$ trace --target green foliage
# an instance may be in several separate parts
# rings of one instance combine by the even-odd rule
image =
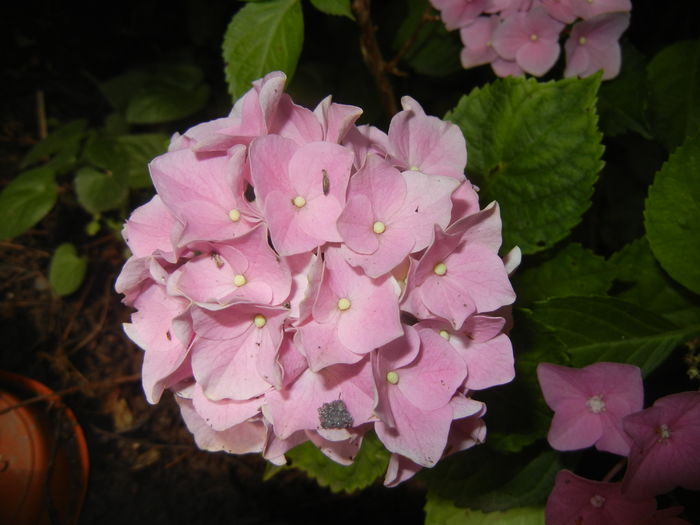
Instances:
[[[538,265],[517,273],[514,278],[514,286],[517,293],[517,300],[519,305],[527,305],[535,301],[557,297],[576,295],[600,295],[606,293],[612,282],[614,275],[612,268],[603,258],[584,248],[580,244],[572,243],[563,246]]]
[[[609,81],[603,82],[599,91],[598,109],[600,116],[600,126],[607,136],[612,137],[631,131],[638,133],[644,137],[650,139],[651,135],[646,115],[647,105],[646,93],[647,85],[646,61],[643,55],[628,43],[622,43],[622,60],[621,71],[617,77]]]
[[[467,141],[469,158],[467,170],[469,178],[481,188],[483,202],[498,200],[502,210],[504,244],[507,249],[517,244],[525,254],[537,252],[551,246],[569,234],[571,228],[579,222],[584,211],[589,207],[595,181],[602,166],[601,136],[597,129],[595,107],[600,76],[583,79],[572,79],[543,83],[531,79],[513,78],[501,79],[471,91],[446,117],[461,127]]]
[[[292,461],[293,466],[302,470],[317,481],[321,486],[329,487],[332,492],[338,492],[342,491],[350,493],[368,486],[385,473],[389,460],[389,453],[373,433],[367,433],[364,437],[361,448],[353,464],[349,466],[343,466],[327,458],[316,446],[309,442],[300,445],[286,454]]]
[[[680,145],[686,137],[700,132],[700,40],[688,40],[666,47],[654,56],[648,66],[649,89],[649,103],[650,117],[655,135],[670,151]]]
[[[235,14],[227,29],[223,45],[226,78],[231,96],[236,100],[249,89],[251,82],[274,70],[285,71],[289,81],[292,79],[303,44],[304,24],[300,0],[268,0],[248,4]]]
[[[654,313],[627,302],[607,297],[572,297],[552,299],[535,305],[533,311],[535,319],[554,330],[556,337],[565,345],[572,358],[571,362],[572,366],[581,367],[600,361],[609,361],[633,364],[641,368],[643,375],[647,375],[659,365],[678,344],[700,334],[700,325],[678,328],[669,321]]]
[[[610,264],[616,273],[616,288],[615,297],[628,301],[662,315],[678,326],[700,323],[700,298],[683,288],[670,278],[662,269],[650,250],[646,236],[627,245],[610,258]]]
[[[57,247],[51,259],[49,270],[49,281],[55,293],[60,296],[68,295],[76,291],[82,283],[84,278],[87,266],[87,258],[78,256],[74,245],[70,243],[64,243]]]
[[[650,247],[655,256],[669,275],[684,286],[696,293],[700,293],[700,136],[687,138],[683,145],[675,151],[657,174],[649,192],[645,208],[645,224]]]
[[[56,173],[63,173],[76,162],[82,141],[86,135],[87,120],[81,119],[68,122],[52,132],[45,138],[33,146],[19,166],[23,169],[41,162],[43,166],[52,168]]]
[[[310,0],[313,6],[320,11],[326,14],[340,16],[344,16],[352,20],[356,20],[351,9],[351,0]]]
[[[559,470],[566,467],[561,454],[550,450],[540,453],[534,453],[530,450],[515,454],[504,454],[493,451],[487,446],[481,446],[442,460],[438,465],[429,471],[421,471],[421,477],[426,480],[429,490],[440,496],[454,501],[456,505],[484,511],[505,510],[514,507],[540,505],[544,503],[554,483],[554,477]],[[572,460],[573,455],[566,458]]]
[[[103,93],[113,107],[124,114],[127,122],[131,124],[151,124],[175,121],[191,115],[203,107],[209,97],[209,88],[203,81],[202,71],[194,65],[183,63],[160,63],[147,67],[134,69],[105,82],[100,86]]]
[[[84,167],[77,172],[74,182],[76,194],[79,202],[87,211],[93,214],[97,214],[108,210],[115,209],[125,203],[128,193],[128,180],[119,177],[114,173],[107,171],[101,171],[91,167]]]
[[[426,518],[425,525],[544,525],[544,509],[540,507],[513,508],[503,512],[498,511],[489,513],[456,507],[452,502],[441,498],[433,493],[429,492],[427,498],[425,509]]]
[[[57,186],[55,182],[55,171],[50,167],[40,167],[25,172],[19,175],[6,186],[0,194],[0,240],[11,238],[23,233],[40,221],[53,207],[57,198]]]
[[[395,36],[393,44],[394,50],[398,52],[407,43],[411,44],[403,59],[415,71],[421,74],[440,77],[461,71],[460,55],[461,45],[457,33],[448,32],[439,19],[425,19],[424,14],[432,12],[428,0],[412,0],[408,3],[408,12]]]

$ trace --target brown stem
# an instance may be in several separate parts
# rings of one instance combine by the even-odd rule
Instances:
[[[116,378],[93,382],[89,382],[78,385],[53,392],[49,394],[38,395],[0,410],[0,415],[4,414],[18,408],[46,400],[50,400],[80,391],[87,388],[101,388],[114,386],[126,383],[135,382],[141,379],[141,374],[133,374]]]
[[[36,102],[37,122],[39,139],[42,140],[48,136],[48,130],[45,106],[45,99],[43,90],[36,90]]]
[[[398,107],[393,87],[387,74],[387,64],[384,60],[375,34],[376,29],[372,22],[370,12],[371,0],[353,0],[352,5],[352,9],[357,19],[358,24],[360,28],[360,46],[363,59],[374,78],[382,105],[386,114],[391,117],[398,112]]]

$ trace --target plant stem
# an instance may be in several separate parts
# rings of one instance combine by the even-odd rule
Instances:
[[[376,36],[376,30],[371,18],[371,0],[353,0],[352,9],[356,17],[360,30],[360,46],[363,59],[374,78],[382,106],[386,114],[391,117],[399,111],[393,87],[387,74],[387,64],[384,60]]]

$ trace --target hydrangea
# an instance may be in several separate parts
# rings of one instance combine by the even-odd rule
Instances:
[[[629,25],[630,0],[535,0],[431,0],[431,4],[439,11],[447,30],[459,30],[464,47],[460,58],[465,69],[489,63],[495,74],[501,77],[528,74],[539,77],[551,70],[561,53],[560,35],[569,34],[565,45],[566,59],[565,77],[577,76],[584,77],[603,70],[603,79],[611,79],[619,74],[621,55],[618,39]]]
[[[473,446],[485,439],[484,404],[472,398],[473,392],[510,381],[514,376],[512,348],[506,333],[508,306],[516,299],[507,274],[520,258],[517,250],[508,255],[508,269],[499,255],[502,228],[497,204],[480,209],[476,191],[464,176],[467,146],[458,127],[426,114],[416,101],[405,96],[387,134],[373,127],[354,125],[362,110],[325,99],[313,111],[296,105],[283,90],[286,78],[276,71],[257,81],[225,118],[201,124],[173,137],[168,152],[150,162],[150,172],[158,195],[133,212],[122,233],[132,252],[115,285],[127,305],[136,309],[124,330],[145,352],[142,378],[147,399],[155,404],[166,389],[174,392],[185,422],[201,449],[260,454],[275,464],[284,464],[287,450],[309,440],[330,458],[342,464],[352,463],[367,432],[373,430],[392,454],[385,484],[397,484],[446,455]]]

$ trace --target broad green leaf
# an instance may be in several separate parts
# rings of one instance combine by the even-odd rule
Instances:
[[[54,291],[60,296],[69,295],[78,289],[82,283],[84,278],[87,266],[87,258],[78,256],[74,245],[70,243],[65,243],[58,246],[51,259],[49,270],[49,281]]]
[[[312,5],[317,9],[325,14],[348,17],[352,20],[356,20],[351,9],[351,0],[311,0]]]
[[[575,243],[571,243],[558,250],[538,265],[516,273],[514,281],[518,304],[525,305],[537,300],[574,295],[601,295],[606,293],[612,282],[614,275],[613,269],[603,258]]]
[[[504,245],[506,249],[518,244],[524,253],[533,253],[548,247],[567,236],[589,206],[595,181],[602,166],[601,157],[602,152],[601,135],[596,126],[596,94],[600,81],[600,75],[582,79],[571,79],[542,83],[533,79],[513,78],[499,79],[462,97],[457,107],[445,116],[461,128],[467,141],[469,158],[467,169],[468,177],[481,188],[482,202],[499,201],[502,210]]]
[[[40,221],[53,207],[57,198],[57,186],[55,182],[55,171],[49,167],[40,167],[22,173],[15,178],[5,187],[0,195],[0,241],[20,235]]]
[[[657,174],[649,192],[645,207],[645,225],[650,247],[655,256],[670,276],[684,286],[696,293],[700,293],[700,134],[695,137],[689,137],[681,147],[675,151]]]
[[[671,352],[677,345],[700,334],[700,325],[696,324],[680,329],[664,318],[654,313],[627,302],[607,297],[572,297],[568,298],[557,298],[537,304],[533,307],[534,318],[554,330],[557,338],[563,342],[571,356],[571,366],[582,367],[600,361],[607,361],[633,364],[640,367],[645,376],[657,367]]]
[[[203,82],[203,73],[198,67],[188,64],[171,64],[163,63],[133,70],[113,78],[101,85],[102,92],[114,107],[125,114],[126,121],[131,124],[150,124],[174,121],[188,116],[202,108],[208,99],[209,89]]]
[[[370,485],[385,472],[389,461],[389,453],[375,435],[368,432],[364,438],[360,451],[352,465],[346,466],[335,463],[320,452],[316,446],[309,442],[303,444],[286,453],[292,461],[292,465],[300,469],[316,480],[321,486],[329,487],[332,492],[344,491],[350,493]]]
[[[647,139],[652,138],[646,116],[647,102],[646,98],[647,82],[646,62],[644,56],[629,43],[623,42],[622,47],[622,63],[619,75],[615,78],[602,83],[599,92],[598,109],[600,116],[600,126],[606,136],[615,136],[630,131],[638,133]]]
[[[480,511],[457,507],[451,502],[429,492],[427,496],[427,501],[425,507],[425,525],[544,525],[544,508],[539,507],[513,508],[503,512],[484,513]]]
[[[504,510],[515,507],[528,506],[544,504],[554,485],[555,474],[564,467],[560,453],[548,450],[532,460],[508,482],[492,491],[469,499],[468,507],[487,511],[496,510]]]
[[[76,163],[81,143],[86,134],[87,120],[80,119],[69,122],[49,134],[46,138],[35,144],[25,157],[20,165],[22,169],[40,162],[49,163],[56,172],[61,173],[65,171],[71,167]]]
[[[280,70],[286,73],[289,81],[291,81],[302,49],[304,26],[300,0],[270,0],[262,2],[249,3],[234,15],[226,32],[223,45],[223,56],[225,63],[225,71],[230,93],[235,100],[250,88],[251,82],[274,70]]]
[[[563,468],[570,467],[579,457],[575,454],[564,456],[550,449],[540,453],[533,449],[517,454],[505,454],[494,452],[486,446],[480,446],[444,459],[432,469],[420,472],[420,477],[425,480],[430,491],[441,497],[449,499],[459,506],[488,512],[522,506],[540,505],[544,504],[553,486],[556,473]]]
[[[93,166],[117,174],[118,177],[127,179],[129,188],[143,188],[152,186],[147,166],[150,161],[167,150],[168,137],[164,134],[154,133],[152,134],[140,134],[97,137],[90,141],[85,148],[84,159]]]
[[[428,0],[413,0],[408,2],[408,12],[397,32],[393,45],[395,51],[399,51],[407,42],[411,41],[408,51],[403,58],[416,72],[426,75],[435,76],[444,76],[461,70],[460,56],[461,44],[457,33],[449,32],[445,29],[444,24],[438,19],[425,22],[422,17],[429,6]]]
[[[670,45],[653,57],[648,66],[650,119],[653,127],[654,133],[668,149],[672,150],[681,144],[686,136],[700,132],[700,40],[687,40]]]
[[[646,236],[627,245],[610,258],[610,266],[615,269],[616,275],[615,297],[635,304],[660,314],[679,326],[700,323],[700,297],[690,292],[671,279],[662,269],[650,250]]]
[[[91,167],[85,167],[78,171],[74,181],[75,189],[79,203],[90,213],[95,214],[112,209],[115,209],[125,202],[128,194],[127,180],[109,171],[101,171]]]

